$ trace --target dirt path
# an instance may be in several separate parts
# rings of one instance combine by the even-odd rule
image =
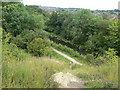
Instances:
[[[71,61],[76,64],[82,65],[82,64],[78,62],[74,59],[68,56],[61,52],[57,50],[52,47],[51,47],[53,51],[54,51],[63,56]]]

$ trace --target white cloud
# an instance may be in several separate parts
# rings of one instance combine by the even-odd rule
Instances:
[[[69,7],[80,8],[84,8],[93,10],[98,9],[107,10],[114,9],[118,9],[118,4],[119,0],[23,0],[25,5],[36,5],[47,6],[62,7],[68,8]]]

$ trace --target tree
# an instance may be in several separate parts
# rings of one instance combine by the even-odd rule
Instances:
[[[120,20],[118,19],[114,21],[114,24],[110,25],[109,24],[108,32],[108,36],[107,34],[106,39],[108,42],[107,43],[110,48],[115,48],[116,52],[117,50],[119,54],[120,52],[120,46],[119,48],[120,44],[120,30],[119,32],[120,28]]]
[[[20,34],[20,33],[26,29],[35,30],[33,29],[39,28],[41,29],[42,28],[43,30],[44,26],[44,20],[42,15],[30,15],[28,11],[26,9],[24,5],[20,3],[3,3],[2,13],[4,14],[2,14],[3,18],[3,22],[2,20],[3,24],[3,28],[4,28],[6,32],[10,32],[12,35],[16,36]]]
[[[27,26],[25,22],[27,22],[30,20],[27,21],[27,19],[29,16],[27,12],[25,10],[24,6],[20,3],[6,3],[8,4],[3,4],[3,9],[2,7],[3,11],[2,9],[3,13],[2,11],[3,15],[2,13],[3,21],[3,27],[5,30],[6,31],[11,33],[16,36],[17,35],[22,32],[23,28],[25,28]]]
[[[55,30],[57,26],[57,21],[56,23],[58,16],[56,12],[53,12],[53,13],[50,18],[46,23],[46,24],[48,27],[47,26],[46,31],[50,32],[54,32],[54,30]]]
[[[27,48],[28,52],[29,52],[36,56],[41,56],[47,54],[47,51],[48,53],[50,49],[48,45],[49,45],[49,41],[47,40],[45,40],[41,38],[35,38],[32,42],[28,43]]]
[[[73,19],[72,23],[74,23],[74,26],[72,27],[74,32],[73,33],[73,37],[74,35],[73,42],[76,44],[81,45],[85,44],[83,43],[86,42],[90,33],[88,33],[92,31],[90,30],[94,29],[90,27],[92,27],[92,20],[91,11],[89,10],[83,9],[79,11],[75,14],[75,15]]]

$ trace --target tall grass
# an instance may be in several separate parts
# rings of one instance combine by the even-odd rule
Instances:
[[[118,62],[116,62],[112,64],[104,64],[99,66],[87,65],[87,64],[81,67],[82,66],[73,66],[72,70],[68,71],[70,72],[78,77],[83,79],[85,83],[86,88],[118,88]]]
[[[50,88],[57,87],[57,85],[53,80],[51,77],[54,73],[59,72],[65,68],[69,67],[66,65],[68,64],[58,63],[54,61],[50,61],[50,59],[48,58],[38,58],[32,57],[31,59],[23,61],[17,62],[19,61],[9,62],[4,62],[3,65],[3,76],[2,74],[3,82],[2,87],[5,88]]]
[[[0,60],[0,89],[2,89],[2,65]]]

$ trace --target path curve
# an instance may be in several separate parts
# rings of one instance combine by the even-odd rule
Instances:
[[[75,64],[77,64],[82,65],[82,64],[78,62],[74,59],[68,56],[61,52],[57,50],[52,47],[51,48],[52,50],[63,56],[71,61]]]

